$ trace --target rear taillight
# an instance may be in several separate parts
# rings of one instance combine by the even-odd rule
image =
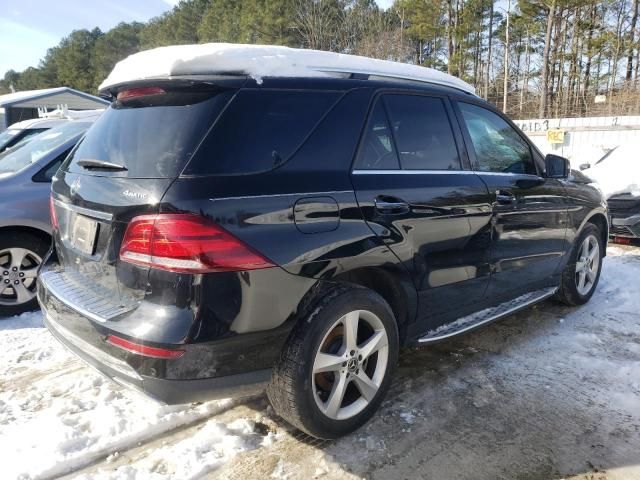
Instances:
[[[126,262],[181,273],[202,273],[259,269],[273,267],[272,263],[216,224],[203,217],[187,214],[160,214],[135,217],[128,225],[120,250],[120,259]]]
[[[140,87],[136,88],[133,88],[122,91],[117,94],[117,100],[129,100],[134,98],[148,96],[153,95],[164,94],[165,90],[159,87]]]
[[[174,359],[182,357],[185,352],[184,350],[174,349],[167,349],[147,346],[124,339],[110,334],[106,339],[106,342],[133,353],[148,357],[168,359]]]
[[[54,195],[50,194],[50,200],[49,204],[50,208],[50,213],[51,223],[54,230],[57,230],[59,227],[57,216],[55,210],[55,205],[54,201],[53,196]]]

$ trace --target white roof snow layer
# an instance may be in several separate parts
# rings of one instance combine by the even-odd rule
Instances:
[[[184,75],[205,75],[231,73],[240,73],[248,75],[261,82],[262,77],[317,77],[330,76],[338,72],[359,73],[382,77],[390,77],[428,82],[450,86],[474,94],[475,90],[472,86],[457,78],[436,70],[420,66],[324,51],[298,49],[280,46],[246,45],[240,44],[211,43],[207,44],[167,46],[145,51],[134,54],[117,63],[113,70],[100,86],[100,90],[123,83],[139,80]]]

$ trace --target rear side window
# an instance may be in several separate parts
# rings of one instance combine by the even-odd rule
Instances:
[[[114,102],[95,123],[61,168],[72,172],[99,175],[122,176],[133,178],[172,178],[178,176],[217,117],[232,96],[230,91],[191,91],[172,91]],[[105,161],[126,167],[127,171],[109,172],[85,169],[76,163],[84,159]]]
[[[268,171],[284,163],[304,141],[321,119],[337,101],[341,94],[335,92],[270,90],[240,90],[226,109],[198,150],[197,154],[184,171],[188,175],[226,175],[256,173]]]
[[[354,167],[355,169],[366,170],[388,170],[399,169],[399,163],[391,131],[382,101],[378,101],[373,110],[366,129],[363,138]]]
[[[384,100],[399,156],[401,168],[407,170],[459,170],[461,166],[451,125],[443,100],[439,98],[413,95],[394,95],[384,95]]]
[[[529,145],[521,137],[507,122],[498,115],[484,108],[463,102],[459,102],[458,104],[474,148],[479,170],[493,172],[536,175],[537,173]]]
[[[63,162],[67,156],[71,151],[73,147],[71,147],[58,156],[58,157],[51,162],[43,169],[36,174],[32,179],[35,182],[51,182],[53,177],[60,167]]]

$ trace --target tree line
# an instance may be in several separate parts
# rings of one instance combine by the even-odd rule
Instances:
[[[135,52],[164,45],[216,42],[272,44],[342,52],[422,65],[445,71],[472,84],[479,95],[493,102],[512,116],[521,118],[602,115],[640,114],[638,76],[640,63],[639,0],[396,0],[388,10],[380,9],[374,0],[183,0],[171,10],[147,22],[121,23],[105,33],[99,29],[74,31],[49,50],[38,65],[19,72],[8,70],[0,82],[0,93],[65,85],[92,93],[118,61]]]

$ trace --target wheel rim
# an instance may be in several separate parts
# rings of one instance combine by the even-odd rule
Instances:
[[[600,251],[598,239],[594,235],[590,235],[583,241],[578,254],[578,258],[576,262],[576,267],[575,278],[577,291],[582,295],[586,295],[591,291],[595,284],[599,267]]]
[[[364,310],[357,310],[348,313],[336,321],[325,335],[316,353],[312,369],[312,386],[316,404],[323,414],[334,420],[344,420],[355,416],[367,407],[376,395],[385,377],[389,354],[388,335],[380,318],[371,312]]]
[[[31,250],[18,247],[0,250],[0,305],[7,306],[15,306],[24,304],[32,300],[36,295],[36,283],[37,271],[42,261],[41,257]]]

